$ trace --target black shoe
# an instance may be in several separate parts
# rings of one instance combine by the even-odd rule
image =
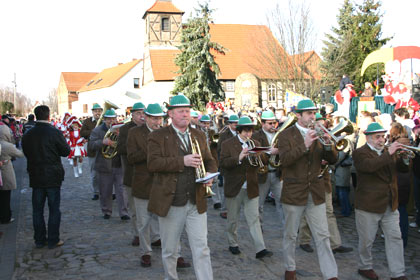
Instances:
[[[157,248],[161,248],[161,240],[159,239],[151,243],[151,246]]]
[[[272,252],[265,249],[261,250],[260,252],[256,253],[256,257],[257,259],[261,259],[265,257],[270,257],[274,254]]]
[[[310,253],[314,252],[313,248],[308,244],[302,244],[301,243],[300,248],[306,252]]]
[[[44,243],[36,243],[35,246],[37,249],[40,249],[46,246],[47,244],[46,240]]]
[[[220,212],[220,217],[224,219],[227,219],[227,212],[222,212],[221,214]]]
[[[98,194],[94,194],[92,198],[90,199],[93,200],[98,200],[99,199],[99,195]]]
[[[216,203],[213,205],[214,209],[220,209],[221,207],[221,203]]]
[[[102,217],[105,219],[110,219],[111,215],[107,214],[106,214]]]
[[[229,250],[232,254],[237,255],[241,253],[238,246],[234,247],[229,246]]]
[[[127,221],[125,220],[130,220],[130,217],[127,215],[125,215],[121,217],[121,220]]]
[[[112,196],[113,201],[114,200],[116,199],[116,195],[114,193]]]
[[[353,248],[350,247],[340,246],[338,248],[332,249],[332,251],[334,254],[337,253],[347,253],[353,251]]]

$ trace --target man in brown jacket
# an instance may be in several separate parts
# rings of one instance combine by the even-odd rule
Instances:
[[[220,155],[221,149],[223,142],[229,139],[237,134],[236,130],[236,126],[239,120],[239,119],[238,115],[234,114],[233,114],[229,116],[228,121],[228,125],[223,128],[219,133],[219,139],[217,145],[217,149],[218,161],[220,161]],[[222,168],[219,168],[220,172],[219,181],[220,182],[219,187],[223,189],[218,191],[222,194],[221,201],[221,205],[222,211],[220,214],[221,217],[225,219],[227,218],[227,213],[225,210],[225,200],[223,188],[224,184],[224,179],[223,177],[224,173]]]
[[[329,140],[327,135],[319,135],[313,128],[317,108],[311,100],[301,100],[298,104],[296,109],[297,123],[284,131],[279,135],[278,148],[280,161],[282,165],[283,186],[281,198],[285,215],[285,229],[283,239],[283,252],[286,271],[285,276],[286,280],[296,279],[295,251],[297,235],[301,218],[304,212],[315,240],[320,268],[324,279],[337,279],[337,266],[330,246],[325,201],[325,191],[323,180],[317,177],[321,171],[321,162],[323,158],[333,165],[337,159],[337,152]],[[322,145],[317,139],[322,136],[328,145]]]
[[[165,272],[165,279],[178,279],[176,268],[180,238],[182,232],[185,226],[192,253],[194,268],[197,279],[213,279],[209,248],[207,244],[207,199],[204,184],[196,183],[196,170],[203,162],[207,172],[217,172],[216,164],[207,146],[204,133],[188,126],[191,118],[190,113],[191,105],[189,99],[183,95],[177,95],[172,98],[168,107],[168,115],[173,120],[170,126],[151,132],[148,137],[147,158],[148,171],[154,173],[153,182],[148,205],[148,210],[158,216],[162,246],[162,260]],[[192,153],[192,141],[198,142],[201,158],[198,153]],[[206,184],[211,184],[213,180],[209,180]]]
[[[84,120],[81,128],[80,135],[89,141],[91,133],[96,126],[97,122],[99,119],[103,111],[103,109],[99,104],[95,103],[92,107],[92,116]],[[87,149],[87,153],[90,170],[91,177],[91,181],[93,194],[92,200],[99,200],[99,187],[97,175],[94,169],[94,165],[96,156],[96,152],[88,148],[88,145],[86,145]]]
[[[276,206],[277,213],[279,214],[281,230],[284,228],[284,215],[282,207],[280,200],[282,187],[283,183],[280,179],[280,173],[279,168],[272,167],[271,165],[267,165],[267,173],[262,174],[258,174],[259,192],[259,209],[260,221],[263,225],[263,216],[264,202],[270,190],[273,193]],[[270,146],[275,133],[276,118],[273,112],[269,110],[263,112],[261,116],[261,120],[262,126],[260,130],[255,133],[253,133],[252,138],[255,139],[261,143],[261,146],[266,147]],[[278,153],[277,147],[272,147],[269,151],[273,154]]]
[[[369,124],[365,132],[367,143],[363,146],[353,152],[354,165],[357,172],[357,188],[355,194],[355,208],[356,226],[359,238],[359,274],[369,279],[378,279],[378,277],[373,269],[373,260],[371,251],[379,225],[380,225],[385,237],[385,248],[391,279],[396,280],[408,279],[404,276],[405,271],[403,242],[399,225],[398,199],[397,170],[406,172],[408,167],[398,155],[396,155],[396,151],[401,148],[401,144],[395,140],[388,148],[384,148],[386,130],[377,122]]]
[[[131,182],[133,174],[133,165],[129,164],[127,160],[127,142],[128,132],[132,127],[140,126],[144,124],[144,115],[145,105],[141,102],[137,102],[132,106],[131,113],[131,120],[123,125],[119,130],[117,145],[117,153],[121,156],[121,160],[123,176],[123,182],[127,196],[128,203],[131,216],[131,220],[133,232],[134,237],[132,241],[132,246],[139,246],[139,235],[135,209],[131,186]]]
[[[258,206],[258,197],[259,193],[258,188],[257,169],[260,167],[250,165],[248,158],[250,156],[248,143],[252,135],[254,125],[249,117],[245,116],[240,118],[237,127],[237,131],[238,135],[227,140],[223,143],[220,158],[220,165],[225,169],[225,186],[224,190],[226,199],[227,215],[227,231],[229,247],[230,252],[235,255],[240,254],[238,243],[237,228],[241,206],[244,205],[244,213],[256,251],[256,258],[260,259],[266,257],[272,256],[272,252],[268,251],[265,246],[259,219]],[[260,153],[253,156],[259,157],[267,163],[267,157]],[[255,146],[260,146],[259,142],[254,140]]]

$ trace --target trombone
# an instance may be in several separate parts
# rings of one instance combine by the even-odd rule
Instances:
[[[198,141],[196,137],[194,137],[194,142],[191,136],[191,132],[188,133],[192,154],[197,154],[200,156],[201,160],[202,158],[200,147]],[[196,179],[200,179],[205,177],[206,176],[206,172],[203,160],[202,159],[199,167],[195,168],[196,175]],[[209,185],[205,185],[205,197],[210,197],[214,195],[215,195],[214,191],[213,193],[210,186]]]
[[[264,164],[262,161],[260,156],[255,154],[249,154],[247,157],[248,160],[250,165],[256,167],[258,167],[257,173],[262,174],[264,174],[268,172],[268,168]],[[255,143],[252,139],[248,138],[245,141],[249,148],[250,149],[256,148],[255,147]]]

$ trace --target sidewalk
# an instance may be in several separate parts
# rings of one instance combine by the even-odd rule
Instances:
[[[63,184],[61,206],[62,213],[61,238],[65,242],[64,246],[52,250],[35,248],[33,242],[31,191],[28,187],[28,178],[25,171],[26,163],[22,160],[15,162],[16,166],[19,190],[13,192],[14,223],[0,228],[5,234],[0,240],[0,280],[60,279],[163,279],[163,270],[160,249],[154,249],[151,268],[140,267],[140,255],[139,248],[130,246],[132,235],[130,222],[123,221],[118,217],[116,206],[110,220],[103,220],[98,201],[92,201],[89,183],[88,164],[84,163],[84,175],[76,179],[67,160],[63,160],[66,171],[66,177]],[[219,211],[213,209],[209,199],[208,222],[208,237],[214,275],[214,279],[283,279],[284,270],[283,264],[281,232],[278,225],[275,207],[271,204],[265,205],[263,230],[266,247],[274,253],[273,257],[263,261],[255,259],[255,253],[246,222],[242,213],[238,229],[239,243],[242,254],[235,256],[229,253],[225,228],[227,222],[219,217]],[[358,240],[353,217],[337,219],[344,245],[353,247],[355,250],[351,253],[335,255],[338,267],[340,280],[363,279],[357,275],[357,244]],[[414,229],[410,229],[409,243],[405,254],[406,272],[409,279],[420,279],[420,234]],[[296,259],[299,279],[310,280],[321,279],[316,253],[308,253],[296,248]],[[384,240],[378,237],[373,247],[374,267],[381,279],[390,279],[384,250]],[[185,231],[181,239],[182,256],[192,263],[187,237]],[[195,279],[194,268],[179,270],[179,279]],[[46,206],[46,217],[48,211]]]

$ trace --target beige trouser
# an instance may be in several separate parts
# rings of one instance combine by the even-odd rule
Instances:
[[[197,280],[209,280],[213,279],[212,269],[210,255],[210,250],[207,243],[207,213],[198,214],[196,205],[191,204],[188,200],[186,205],[181,207],[171,206],[166,217],[158,217],[162,247],[162,260],[165,272],[165,280],[172,279],[178,279],[176,268],[177,264],[177,259],[179,255],[179,246],[181,234],[185,226],[188,237],[189,243],[191,249],[195,273]]]
[[[359,255],[359,269],[365,270],[373,268],[373,260],[371,250],[375,239],[379,223],[385,238],[385,250],[391,277],[396,278],[404,275],[405,270],[403,242],[401,236],[399,224],[399,211],[391,211],[391,208],[388,206],[385,213],[381,214],[368,212],[357,209],[355,210],[356,226],[359,238],[359,243],[358,247]]]
[[[332,193],[327,193],[326,191],[325,196],[326,212],[327,216],[328,228],[330,236],[330,244],[332,249],[335,249],[341,246],[341,238],[340,233],[338,229],[336,218],[333,211],[332,198]],[[302,216],[299,232],[299,241],[301,245],[306,244],[310,244],[312,236],[307,222],[305,216]]]
[[[125,185],[124,186],[126,191],[128,203],[128,205],[131,217],[131,220],[133,235],[137,237],[139,236],[139,226],[137,225],[136,212],[134,200],[132,194],[132,188]]]
[[[147,207],[148,207],[149,200],[141,199],[133,197],[134,202],[137,221],[139,235],[140,247],[141,255],[152,255],[152,250],[151,243],[156,241],[160,239],[159,231],[159,227],[158,220],[156,215],[148,211]]]
[[[247,191],[246,189],[241,189],[237,196],[230,198],[226,197],[227,217],[227,230],[228,240],[229,246],[234,247],[238,247],[238,241],[237,230],[240,213],[241,205],[244,204],[244,213],[256,251],[259,252],[265,249],[265,246],[262,233],[261,226],[259,219],[258,206],[258,197],[251,199],[248,198]]]
[[[280,221],[280,227],[283,231],[284,225],[284,215],[282,205],[280,201],[283,183],[280,179],[276,174],[276,172],[267,172],[267,179],[265,183],[259,185],[259,207],[260,219],[260,223],[263,224],[263,213],[264,203],[268,193],[270,190],[273,192],[274,198],[276,205],[276,210],[279,215]]]
[[[283,203],[283,208],[285,215],[285,229],[283,239],[283,252],[286,271],[296,271],[295,254],[295,249],[298,230],[302,215],[304,214],[307,220],[312,233],[313,233],[320,269],[324,279],[329,279],[337,276],[337,266],[330,245],[328,228],[327,224],[326,209],[325,203],[316,206],[313,202],[311,194],[309,194],[307,204],[304,206],[297,206]]]

